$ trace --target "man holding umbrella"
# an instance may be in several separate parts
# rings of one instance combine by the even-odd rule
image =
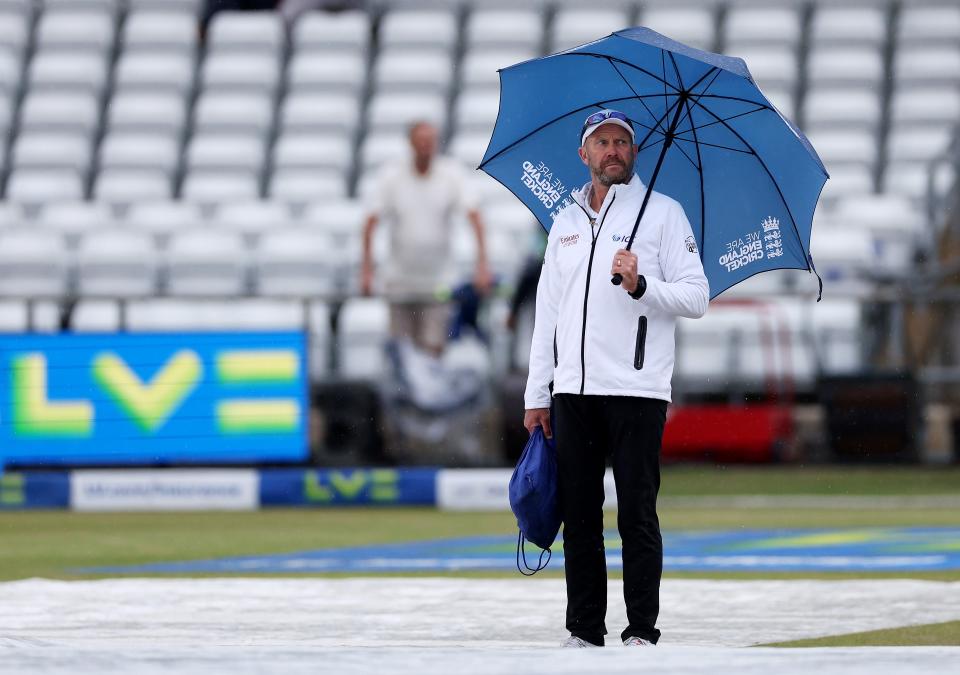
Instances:
[[[633,171],[638,151],[633,123],[623,112],[607,109],[588,115],[580,132],[579,157],[590,171],[590,182],[571,194],[572,203],[558,213],[550,232],[537,294],[535,325],[526,393],[524,424],[528,431],[540,425],[548,437],[556,434],[567,590],[567,627],[571,635],[563,645],[574,647],[603,646],[606,629],[606,563],[603,539],[603,479],[607,455],[611,457],[618,499],[618,527],[623,543],[624,593],[629,624],[620,635],[625,645],[656,644],[660,634],[656,627],[662,566],[662,543],[655,505],[660,481],[659,456],[674,363],[674,329],[676,316],[699,318],[705,313],[710,295],[695,237],[681,204],[662,194],[650,192]],[[606,273],[619,275],[617,286],[607,281]],[[644,212],[632,236],[641,208]]]

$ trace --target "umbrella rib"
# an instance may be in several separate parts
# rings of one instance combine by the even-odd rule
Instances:
[[[654,73],[623,59],[604,54],[589,52],[577,52],[565,54],[562,56],[590,56],[618,62],[641,72],[675,90],[675,93],[679,93],[680,90],[674,85],[670,83],[665,79]],[[661,96],[661,93],[656,96]]]
[[[647,112],[652,118],[656,118],[656,116],[646,104],[642,97],[629,82],[611,58],[607,57],[606,60],[617,73],[628,87],[634,94]],[[657,130],[663,132],[663,130],[658,120],[657,125]],[[647,129],[648,129],[652,132],[654,129],[645,125],[641,124],[639,125]]]
[[[676,137],[674,140],[692,143],[698,146],[704,146],[716,148],[728,151],[750,155],[755,154],[750,151],[707,142],[694,139]]]
[[[665,141],[665,137],[660,137],[655,141],[647,145],[638,147],[638,153],[649,149],[655,147],[661,143]]]
[[[686,92],[690,91],[693,87],[688,90],[685,86],[674,56],[672,52],[668,52],[674,72],[681,87],[682,91]],[[702,166],[693,160],[680,145],[676,145],[677,149],[690,163],[697,172],[702,172]],[[683,118],[689,118],[693,125],[689,104],[682,103],[686,110],[686,114],[678,122],[674,129],[673,137],[677,138],[676,128],[683,120]],[[709,71],[698,80],[694,87],[700,84],[709,73]],[[683,102],[685,99],[679,99]]]
[[[681,91],[686,92],[691,96],[702,96],[703,94],[693,94],[693,90],[699,86],[713,72],[713,77],[710,81],[704,88],[703,92],[705,93],[716,80],[722,71],[718,68],[714,66],[701,75],[697,81],[688,88],[685,86],[674,56],[672,52],[668,52],[678,81],[681,87]],[[692,117],[692,111],[689,105],[685,105],[686,113],[678,124],[689,118],[692,127],[694,124]],[[675,130],[675,137],[677,133]],[[685,131],[679,133],[686,133]]]
[[[700,229],[701,231],[699,255],[702,263],[705,255],[705,222],[706,218],[705,199],[705,190],[703,172],[703,158],[700,151],[699,139],[689,100],[684,99],[684,105],[687,109],[686,116],[690,121],[691,127],[690,131],[693,133],[697,158],[697,163],[695,166],[698,175],[700,191]],[[713,77],[703,90],[703,94],[710,88],[720,75],[720,71],[718,68]],[[703,81],[702,77],[693,87],[697,86]],[[677,148],[683,152],[682,145],[678,143]],[[674,136],[678,140],[688,140],[677,137],[679,136]]]
[[[688,131],[694,131],[700,129],[702,129],[719,124],[723,121],[727,121],[765,110],[770,110],[767,108],[761,108],[763,107],[737,114],[726,118],[722,118],[722,121],[718,121],[708,123],[698,126],[693,127],[689,130],[686,130],[681,133],[688,133]],[[689,139],[681,139],[684,140],[691,140]]]
[[[792,227],[795,234],[802,247],[803,243],[793,214],[778,183],[769,168],[750,143],[749,143],[732,127],[728,123],[721,119],[707,107],[702,104],[697,100],[693,102],[722,124],[746,146],[757,160],[768,176],[777,191],[787,213],[790,218]],[[806,269],[810,271],[810,264],[808,260]]]
[[[659,128],[661,122],[667,117],[678,103],[680,99],[678,98],[676,102],[670,105],[666,112],[664,114],[656,123]],[[642,140],[637,145],[644,149],[643,147],[655,130],[653,128],[649,128],[650,130]]]

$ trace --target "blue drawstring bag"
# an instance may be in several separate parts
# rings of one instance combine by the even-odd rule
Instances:
[[[558,502],[557,485],[558,474],[555,442],[545,437],[538,425],[531,434],[510,480],[509,487],[509,501],[518,524],[517,567],[522,574],[529,576],[546,567],[552,555],[551,548],[559,531],[562,521]],[[525,539],[542,549],[536,568],[529,566],[526,559],[524,548]],[[521,556],[524,563],[521,568]]]

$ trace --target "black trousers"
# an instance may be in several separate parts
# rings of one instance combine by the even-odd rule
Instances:
[[[659,611],[659,589],[662,572],[663,550],[656,505],[660,481],[660,452],[667,407],[666,401],[624,396],[586,396],[559,394],[554,397],[553,427],[558,456],[560,506],[563,514],[563,540],[567,594],[566,627],[573,635],[602,646],[606,634],[607,582],[606,560],[603,539],[603,480],[607,457],[611,457],[618,503],[617,523],[622,542],[624,593],[628,623],[620,639],[636,636],[656,643],[661,634],[655,626]]]

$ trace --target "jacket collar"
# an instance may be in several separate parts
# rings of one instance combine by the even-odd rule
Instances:
[[[635,173],[627,184],[615,184],[610,187],[603,203],[597,213],[603,212],[616,194],[622,199],[637,195],[642,195],[646,187]],[[571,193],[571,197],[583,208],[589,212],[591,209],[589,203],[589,199],[592,188],[592,183],[588,182],[580,188],[574,189]]]

